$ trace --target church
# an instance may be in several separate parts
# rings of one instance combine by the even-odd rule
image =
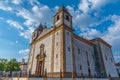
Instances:
[[[28,60],[27,71],[31,76],[38,77],[51,77],[55,78],[60,77],[68,78],[75,77],[75,78],[86,77],[86,78],[93,77],[105,78],[110,77],[118,77],[117,70],[116,70],[114,58],[112,52],[111,45],[106,42],[102,39],[101,38],[97,38],[89,40],[79,36],[74,33],[72,20],[72,16],[64,6],[61,6],[58,11],[54,16],[53,26],[50,27],[52,28],[47,28],[47,26],[45,25],[40,24],[34,31],[32,36],[32,40],[30,46],[30,51]]]

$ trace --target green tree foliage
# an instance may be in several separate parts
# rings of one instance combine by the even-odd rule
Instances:
[[[6,65],[8,61],[6,60],[8,59],[0,59],[0,71],[4,71],[6,69]]]
[[[17,62],[17,60],[13,58],[13,60],[12,58],[9,62],[7,59],[0,59],[0,71],[20,71],[20,64],[21,63]]]
[[[7,71],[20,71],[20,63],[15,60],[17,59],[12,59],[7,63],[6,67],[7,65],[6,70]]]

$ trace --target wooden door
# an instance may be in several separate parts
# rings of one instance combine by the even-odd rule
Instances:
[[[42,61],[37,61],[36,70],[36,75],[37,77],[41,77],[42,75]]]

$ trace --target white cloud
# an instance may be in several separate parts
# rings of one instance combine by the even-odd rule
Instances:
[[[79,24],[79,27],[84,28],[84,27],[88,27],[88,26],[96,24],[98,20],[96,20],[98,19],[90,16],[91,15],[83,14],[79,15],[81,14],[76,15],[73,19],[74,19],[74,23],[77,27]]]
[[[53,9],[51,9],[47,6],[45,5],[41,7],[35,6],[33,6],[32,10],[34,14],[34,17],[39,21],[44,22],[42,23],[47,22],[48,24],[52,24],[53,17],[54,13]],[[48,15],[48,13],[49,13],[49,14]]]
[[[81,0],[81,2],[78,7],[80,8],[78,9],[84,12],[82,13],[86,13],[90,8],[89,6],[92,4],[88,1],[90,0]]]
[[[18,52],[18,53],[23,55],[20,56],[23,56],[16,59],[21,62],[23,58],[24,60],[25,58],[26,63],[28,60],[29,51],[31,50],[27,49],[23,49]]]
[[[41,4],[37,1],[39,0],[29,0],[29,2],[32,6],[36,5],[40,5]]]
[[[18,5],[23,2],[21,1],[23,0],[12,0],[12,3]]]
[[[12,11],[12,9],[9,5],[2,1],[0,1],[0,9],[6,11]]]
[[[17,10],[16,8],[17,12],[15,12],[17,16],[20,16],[25,19],[24,26],[28,27],[27,28],[25,31],[21,25],[18,24],[20,23],[9,21],[10,20],[6,21],[12,26],[18,29],[20,29],[24,31],[20,32],[20,36],[24,37],[26,39],[31,39],[31,36],[34,29],[41,21],[42,23],[46,22],[51,25],[53,21],[53,17],[52,17],[58,9],[60,7],[56,6],[54,8],[50,8],[46,5],[44,5],[40,4],[37,0],[31,0],[28,2],[32,5],[32,9],[30,10],[23,8],[22,7],[18,9]],[[69,10],[73,17],[73,26],[75,27],[79,27],[82,32],[83,32],[82,35],[87,36],[93,37],[95,36],[99,36],[100,34],[100,32],[94,29],[89,29],[90,26],[95,26],[100,24],[105,21],[106,21],[106,18],[101,19],[103,20],[98,20],[99,13],[97,12],[95,13],[96,17],[92,17],[89,13],[89,11],[91,11],[95,9],[97,10],[97,9],[110,2],[112,1],[106,0],[94,0],[96,1],[90,0],[81,0],[81,1],[78,6],[78,9],[75,10],[73,7],[69,6],[67,6],[68,11]],[[22,2],[19,0],[13,0],[12,2],[15,4],[19,4]],[[97,35],[94,35],[94,33],[97,33]],[[82,10],[83,12],[83,13],[81,12]]]
[[[47,6],[43,6],[41,7],[37,6],[33,6],[31,11],[27,10],[28,9],[23,8],[20,10],[18,10],[17,14],[16,12],[17,16],[20,16],[24,18],[25,20],[24,25],[29,27],[30,25],[30,27],[35,26],[37,26],[41,21],[43,23],[48,22],[46,23],[51,24],[52,23],[52,19],[53,13],[51,9]]]
[[[111,20],[115,23],[113,24],[109,27],[107,32],[104,37],[105,39],[111,43],[117,43],[115,42],[120,40],[120,34],[119,36],[120,32],[120,16],[114,15],[112,17],[111,15]]]
[[[26,10],[28,9],[23,8],[19,10],[17,10],[17,14],[16,12],[17,16],[20,16],[25,19],[25,22],[23,23],[25,27],[26,25],[27,29],[21,32],[20,31],[20,36],[22,36],[26,39],[29,39],[30,41],[32,33],[35,27],[37,27],[40,22],[45,23],[47,22],[47,25],[51,25],[53,20],[53,15],[54,13],[53,12],[55,11],[55,7],[54,9],[50,9],[49,7],[45,5],[40,7],[36,5],[34,6],[33,6],[31,10]]]
[[[29,49],[24,49],[26,50],[23,49],[19,51],[19,55],[20,54],[28,55],[29,53]]]
[[[109,2],[114,2],[111,0],[81,0],[80,4],[78,6],[79,10],[83,11],[83,13],[86,13],[84,14],[91,12],[93,10],[97,10],[106,4],[111,3]],[[114,1],[115,2],[117,0]]]
[[[28,55],[23,56],[18,58],[16,58],[18,62],[22,62],[22,59],[25,59],[25,62],[28,62]]]
[[[89,27],[93,27],[98,25],[109,19],[108,17],[103,17],[101,20],[99,17],[99,12],[97,12],[95,13],[95,17],[92,16],[88,13],[85,14],[80,11],[82,10],[76,9],[76,10],[72,7],[71,6],[67,6],[67,8],[73,17],[72,16],[73,20],[73,25],[74,29],[76,27],[78,27],[82,30],[84,30]]]
[[[23,9],[18,10],[17,14],[16,12],[17,16],[19,16],[23,17],[26,21],[24,23],[26,26],[33,26],[35,21],[35,20],[32,13],[26,9],[22,8]],[[25,24],[25,23],[26,23],[27,24]]]
[[[20,31],[20,36],[24,37],[26,39],[31,41],[31,37],[34,30],[34,27],[29,27],[28,29],[21,32]]]
[[[103,37],[104,39],[112,45],[113,49],[115,55],[119,55],[118,54],[120,55],[119,53],[120,47],[119,48],[120,44],[120,41],[119,43],[120,39],[120,16],[115,15],[111,16],[111,20],[115,23],[111,25],[106,32]]]
[[[100,31],[99,31],[95,29],[87,29],[86,31],[81,33],[80,36],[81,36],[91,39],[97,37],[99,37],[101,35]]]
[[[26,39],[29,39],[30,41],[31,37],[33,31],[29,30],[25,30],[25,31],[20,33],[20,36],[22,36]]]
[[[54,9],[55,13],[59,8],[59,6],[55,6]]]
[[[23,30],[23,28],[18,22],[11,20],[7,20],[7,23],[11,26],[17,29],[22,30]]]

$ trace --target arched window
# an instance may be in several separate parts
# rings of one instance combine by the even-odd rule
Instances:
[[[69,20],[69,17],[70,16],[66,15],[66,20],[70,21]]]
[[[57,22],[59,19],[59,15],[57,15]]]

